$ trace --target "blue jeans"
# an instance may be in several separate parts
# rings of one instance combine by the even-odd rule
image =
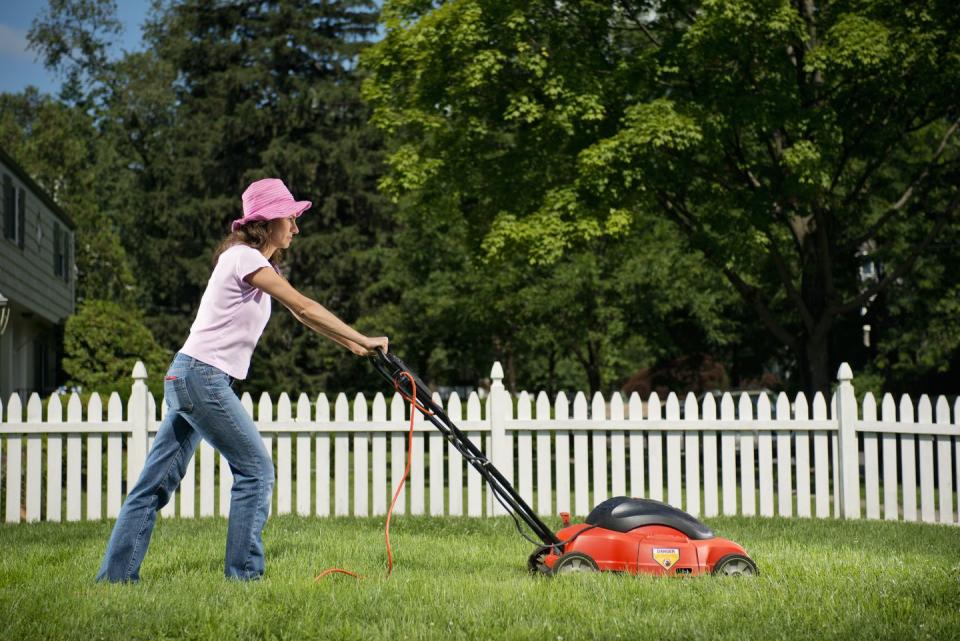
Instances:
[[[165,378],[164,390],[169,410],[161,423],[139,479],[126,497],[111,535],[96,581],[139,582],[139,570],[147,549],[158,511],[169,501],[185,473],[188,463],[202,437],[225,457],[233,474],[233,480],[226,545],[225,577],[244,580],[261,578],[265,569],[264,548],[261,533],[269,515],[274,479],[274,466],[255,425],[232,389],[233,379],[221,370],[181,353],[176,353]]]

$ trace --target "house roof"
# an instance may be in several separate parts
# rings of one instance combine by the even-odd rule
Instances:
[[[72,230],[76,230],[76,226],[72,219],[52,198],[43,188],[38,185],[22,166],[0,147],[0,162],[7,166],[11,172],[17,176],[48,208],[62,220],[64,224]]]

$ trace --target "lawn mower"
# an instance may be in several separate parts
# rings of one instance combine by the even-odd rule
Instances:
[[[569,513],[561,512],[560,516],[564,527],[555,533],[542,521],[480,449],[462,433],[433,399],[431,390],[403,361],[393,354],[378,350],[370,357],[374,366],[412,406],[417,408],[476,470],[488,484],[493,495],[513,519],[519,534],[537,547],[527,561],[531,573],[549,576],[577,572],[611,571],[638,574],[681,576],[713,575],[754,576],[758,574],[757,566],[740,545],[715,535],[706,525],[682,510],[655,500],[620,496],[604,500],[592,510],[583,523],[571,524]],[[535,536],[536,540],[527,535],[520,526],[521,520]]]

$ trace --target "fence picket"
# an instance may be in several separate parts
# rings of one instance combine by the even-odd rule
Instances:
[[[590,509],[590,494],[588,465],[589,445],[587,434],[585,430],[578,429],[573,431],[574,469],[574,513],[578,515],[587,515]],[[585,394],[581,391],[575,395],[573,406],[573,420],[579,422],[587,421],[587,406]]]
[[[953,483],[951,453],[951,435],[938,435],[936,439],[937,443],[937,457],[939,504],[939,523],[953,523]],[[948,426],[950,422],[949,404],[944,396],[938,396],[936,404],[936,424]]]
[[[635,497],[646,497],[644,466],[645,461],[643,425],[643,405],[638,393],[634,390],[629,398],[628,409],[628,420],[634,425],[630,432],[629,441],[630,476],[630,494]]]
[[[40,521],[41,512],[42,435],[37,433],[26,434],[26,464],[25,468],[26,484],[26,491],[25,522],[31,522]],[[42,402],[38,394],[34,392],[30,395],[27,405],[27,423],[42,423]],[[60,410],[59,396],[53,395],[50,400],[51,404],[56,403],[58,414]]]
[[[458,516],[463,514],[463,466],[465,462],[460,452],[456,449],[451,441],[447,445],[447,455],[449,486],[449,514]],[[448,397],[447,410],[447,415],[458,427],[462,420],[462,407],[458,393],[454,392]]]
[[[409,482],[411,487],[410,500],[410,513],[416,515],[423,514],[425,510],[425,462],[424,458],[425,442],[426,433],[422,432],[414,432],[413,439],[411,469]],[[487,448],[488,454],[491,450]]]
[[[774,492],[772,442],[772,434],[769,428],[772,422],[770,400],[765,392],[761,392],[757,405],[758,432],[757,441],[759,472],[759,493],[760,515],[770,517],[774,516]]]
[[[82,436],[78,433],[71,433],[66,436],[67,447],[66,492],[66,521],[77,521],[82,520]],[[50,408],[57,414],[61,415],[62,409],[58,396]]]
[[[719,512],[718,490],[717,441],[717,432],[711,429],[705,429],[703,433],[703,469],[704,501],[704,513],[706,517],[715,517]],[[716,402],[713,394],[708,394],[703,398],[702,415],[703,427],[709,428],[716,419]]]
[[[882,437],[883,481],[884,509],[884,520],[898,520],[900,516],[898,489],[898,439],[895,433],[885,432]],[[881,407],[882,422],[896,422],[896,404],[892,395],[888,393],[883,396]]]
[[[315,474],[316,514],[320,516],[326,516],[330,514],[331,510],[330,483],[331,473],[330,457],[331,449],[329,432],[319,432],[314,438],[314,448],[316,455],[316,470]],[[330,404],[325,394],[320,392],[315,403],[315,419],[320,427],[329,429],[330,421]]]
[[[839,430],[830,431],[829,437],[830,443],[830,455],[832,480],[833,516],[840,518],[842,515],[840,502],[841,500],[841,492],[839,470]],[[837,422],[839,418],[837,408],[836,393],[834,392],[831,397],[830,410],[830,417]]]
[[[552,497],[552,454],[551,433],[548,429],[537,430],[536,446],[537,468],[537,513],[541,515],[548,515],[553,514]],[[536,421],[549,426],[551,415],[550,401],[546,393],[542,391],[537,394],[536,405]]]
[[[467,474],[467,491],[468,497],[467,512],[469,516],[480,517],[483,513],[482,478],[473,465],[468,465]],[[468,395],[467,404],[467,421],[473,422],[482,420],[480,400],[477,392],[473,391]],[[480,432],[476,431],[468,432],[468,437],[478,448],[483,449]]]
[[[863,434],[866,514],[868,519],[880,519],[878,446],[876,432],[867,432]],[[867,392],[863,398],[862,409],[863,421],[876,421],[877,416],[875,396],[871,392]]]
[[[606,432],[599,427],[606,421],[606,410],[604,397],[597,391],[592,398],[590,415],[596,429],[592,430],[592,451],[593,457],[592,486],[593,492],[592,499],[589,503],[588,510],[593,506],[600,503],[608,498],[607,458],[607,439]]]
[[[533,471],[532,434],[530,430],[518,430],[517,435],[517,467],[518,491],[525,502],[529,505],[533,506]],[[522,390],[517,400],[517,420],[528,420],[532,419],[530,394]]]
[[[740,433],[741,508],[741,514],[748,516],[756,515],[756,478],[754,440],[753,407],[748,394],[741,393],[738,403],[738,419],[742,426]]]
[[[736,481],[737,464],[736,457],[736,433],[732,430],[724,430],[721,436],[721,463],[723,506],[723,515],[733,515],[737,514],[736,501],[737,494]],[[735,421],[735,408],[732,396],[728,391],[721,396],[721,421]]]
[[[668,503],[678,508],[683,508],[682,491],[682,456],[683,434],[678,430],[668,430],[666,435],[667,477]],[[678,397],[675,392],[669,392],[666,403],[666,420],[671,421],[678,421],[680,417]]]
[[[792,455],[791,448],[791,433],[789,429],[792,419],[789,399],[785,392],[780,392],[777,397],[776,404],[776,419],[775,424],[779,428],[776,432],[777,503],[777,514],[783,517],[791,517],[793,513]]]
[[[115,432],[110,432],[107,437],[107,518],[116,518],[119,514],[122,501],[122,489],[123,443],[123,434]],[[108,423],[119,423],[123,421],[123,407],[117,392],[112,392],[108,400]]]
[[[396,425],[396,431],[391,433],[391,500],[403,477],[406,462],[407,440],[406,407],[403,398],[396,392],[391,400],[390,413],[390,421]],[[408,493],[406,483],[396,497],[394,513],[399,514],[405,514]]]
[[[807,431],[799,431],[795,438],[796,473],[797,487],[797,514],[801,517],[811,517],[810,466],[810,438]],[[801,391],[797,396],[794,405],[794,421],[807,421],[810,416],[808,404],[805,396]]]
[[[537,468],[537,512],[541,515],[548,515],[553,514],[552,497],[552,453],[551,434],[549,430],[544,429],[537,432],[536,446]],[[545,392],[541,391],[537,394],[536,405],[536,418],[539,423],[550,425],[551,411],[549,398]]]
[[[828,435],[825,430],[815,430],[813,434],[815,489],[815,513],[817,517],[822,518],[830,517],[830,493],[829,446]],[[813,404],[813,420],[827,420],[826,404],[822,392],[817,392],[814,397]]]
[[[429,478],[430,487],[429,491],[430,499],[429,514],[434,515],[443,515],[445,511],[444,498],[445,487],[444,482],[444,437],[439,431],[434,429],[429,432]],[[436,404],[441,405],[440,395],[434,391],[432,399]]]
[[[5,523],[18,523],[21,519],[21,498],[22,486],[21,475],[22,437],[16,432],[16,428],[22,421],[22,409],[19,394],[13,393],[7,405],[7,423],[8,431],[11,435],[7,438],[5,515]]]
[[[367,516],[369,511],[368,507],[368,493],[369,443],[369,433],[364,429],[368,421],[368,407],[363,393],[358,393],[354,399],[353,410],[353,423],[355,427],[352,433],[353,439],[353,474],[354,478],[353,497],[353,515],[358,516]]]
[[[282,432],[277,434],[276,484],[277,506],[277,514],[290,514],[292,507],[292,438],[290,432]],[[292,422],[292,409],[290,399],[286,392],[282,392],[278,398],[277,409],[277,422]]]
[[[98,520],[102,517],[103,448],[102,437],[100,433],[91,433],[87,438],[87,505],[86,512],[88,520]],[[95,425],[102,423],[102,407],[99,395],[94,392],[88,401],[87,416],[87,423]],[[74,392],[70,396],[68,403],[68,422],[79,422],[83,421],[82,404],[78,395]]]
[[[916,437],[912,434],[901,433],[900,438],[903,503],[903,519],[907,521],[917,521],[917,503],[916,496],[917,490],[916,467]],[[910,424],[914,422],[914,406],[909,396],[905,394],[901,398],[899,409],[901,424]]]
[[[661,405],[658,394],[654,391],[650,395],[647,405],[647,421],[650,427],[647,437],[647,446],[649,461],[649,497],[655,500],[663,500],[663,465],[662,460],[663,452],[662,433],[658,428],[661,421]]]
[[[372,435],[372,515],[377,516],[386,514],[389,500],[387,486],[387,461],[386,452],[387,436],[385,432],[377,432]],[[372,410],[372,421],[377,422],[387,422],[387,407],[384,395],[378,391],[374,398]]]
[[[345,428],[349,420],[349,404],[345,393],[338,393],[334,408],[334,422],[338,430],[334,434],[334,512],[335,516],[349,515],[350,511],[349,460],[350,434]]]
[[[296,439],[296,510],[298,515],[307,516],[311,514],[311,492],[313,483],[312,474],[312,455],[310,434],[306,432],[298,432]],[[296,407],[296,423],[301,424],[308,424],[311,420],[311,407],[309,399],[305,393],[301,393],[298,397]],[[378,396],[382,404],[382,396]],[[376,413],[376,400],[374,406]]]
[[[610,433],[611,463],[611,491],[613,496],[621,496],[626,495],[626,450],[625,435],[623,430],[615,430]],[[619,392],[613,392],[610,401],[610,419],[620,421],[624,420],[624,406],[622,397]]]
[[[554,410],[557,427],[555,439],[556,460],[557,512],[570,512],[570,471],[569,438],[568,432],[564,428],[563,422],[568,420],[569,414],[569,405],[565,393],[560,391],[555,400]]]
[[[47,423],[51,425],[51,432],[47,438],[47,472],[46,495],[46,521],[60,522],[63,518],[62,513],[63,461],[63,453],[62,438],[60,434],[54,431],[62,419],[59,402],[55,406],[52,397],[47,406]],[[95,394],[98,402],[100,396]]]
[[[700,516],[700,436],[698,431],[690,430],[685,432],[685,460],[686,474],[685,478],[686,486],[686,511],[694,516]],[[699,422],[699,410],[696,398],[692,392],[688,392],[684,406],[684,420],[695,424]]]
[[[936,511],[934,499],[934,475],[933,434],[922,434],[917,436],[918,442],[921,503],[921,520],[925,522],[936,522]],[[929,424],[933,422],[932,406],[928,395],[922,394],[918,406],[918,419],[920,423]]]

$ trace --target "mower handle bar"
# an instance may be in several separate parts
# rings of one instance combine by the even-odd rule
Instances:
[[[541,520],[510,483],[484,454],[448,417],[442,407],[433,401],[430,389],[399,357],[378,347],[369,357],[375,369],[389,382],[399,389],[408,400],[412,400],[412,391],[409,379],[401,375],[404,371],[414,379],[416,386],[416,397],[411,404],[421,410],[421,414],[439,430],[447,440],[477,471],[487,482],[504,507],[514,515],[522,519],[541,541],[544,546],[551,547],[561,543],[547,525]]]

